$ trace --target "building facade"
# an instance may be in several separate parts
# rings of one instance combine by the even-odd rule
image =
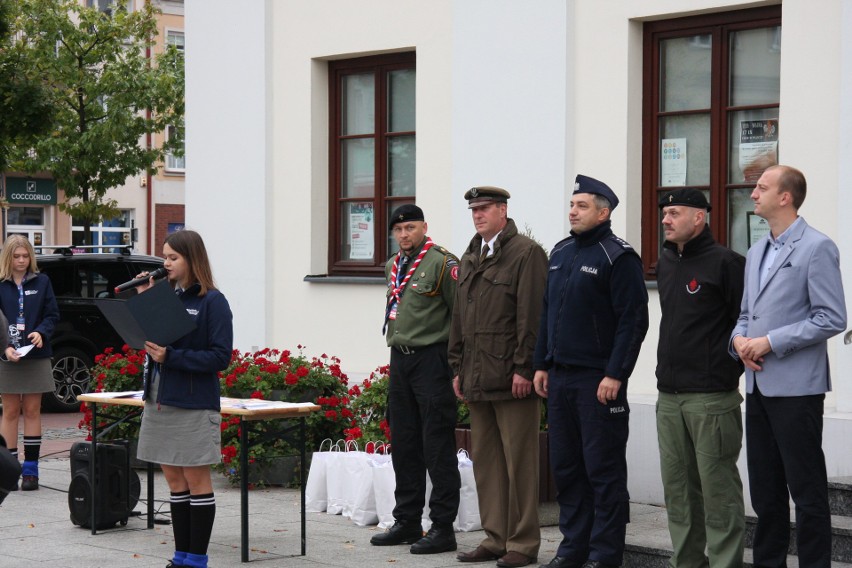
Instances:
[[[623,0],[585,0],[345,1],[251,0],[242,4],[238,19],[226,0],[188,0],[187,25],[194,42],[187,52],[187,156],[197,168],[187,185],[187,225],[200,231],[208,242],[219,283],[233,301],[236,343],[241,348],[306,346],[307,352],[336,354],[354,377],[388,361],[381,332],[385,290],[378,268],[394,249],[385,229],[389,209],[414,200],[424,209],[432,239],[459,254],[474,233],[463,195],[472,185],[496,185],[510,190],[509,215],[548,248],[568,234],[567,207],[577,172],[605,180],[621,198],[612,228],[641,251],[647,274],[652,324],[631,383],[630,491],[636,501],[662,502],[654,418],[656,349],[659,309],[653,273],[660,241],[657,195],[684,184],[704,190],[713,205],[710,224],[718,240],[742,252],[765,230],[752,212],[748,194],[763,168],[777,161],[803,169],[811,188],[801,214],[837,241],[842,255],[852,250],[852,227],[847,189],[852,115],[852,5],[849,1]],[[830,475],[852,475],[852,455],[843,449],[852,431],[852,352],[839,337],[829,344],[835,385],[826,402],[825,445]],[[852,282],[852,267],[842,263],[847,284]]]

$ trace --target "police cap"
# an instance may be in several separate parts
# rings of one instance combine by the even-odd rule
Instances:
[[[578,174],[575,179],[573,194],[584,193],[600,195],[608,200],[611,206],[611,210],[615,209],[619,202],[617,197],[610,187],[600,181],[590,177]]]
[[[464,195],[464,199],[468,200],[468,209],[493,202],[498,203],[506,203],[510,197],[510,193],[506,190],[498,187],[490,186],[480,186],[469,189]]]
[[[405,204],[397,208],[393,213],[389,221],[389,230],[392,230],[394,225],[397,223],[409,221],[424,221],[425,219],[422,209],[413,204]]]
[[[691,207],[710,211],[711,207],[708,202],[703,192],[694,188],[680,188],[663,195],[659,202],[659,207],[674,206],[678,205]]]

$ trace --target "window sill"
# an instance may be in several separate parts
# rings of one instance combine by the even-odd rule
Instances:
[[[386,281],[383,277],[375,276],[339,276],[321,275],[306,275],[303,279],[304,282],[323,284],[356,284],[361,285],[365,284],[372,285],[386,285]]]

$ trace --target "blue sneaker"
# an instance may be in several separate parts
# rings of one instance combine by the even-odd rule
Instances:
[[[37,476],[27,475],[22,476],[21,489],[23,491],[30,491],[39,489],[39,484]]]

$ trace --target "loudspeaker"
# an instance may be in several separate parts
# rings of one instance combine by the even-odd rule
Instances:
[[[95,513],[96,529],[112,528],[117,522],[125,525],[140,496],[141,486],[139,476],[130,467],[126,442],[122,443],[98,443],[94,489],[97,493],[97,507]],[[91,442],[80,442],[73,444],[70,452],[72,480],[68,492],[68,502],[71,521],[75,525],[91,529],[91,507],[92,497],[90,479],[90,462],[92,450]]]

